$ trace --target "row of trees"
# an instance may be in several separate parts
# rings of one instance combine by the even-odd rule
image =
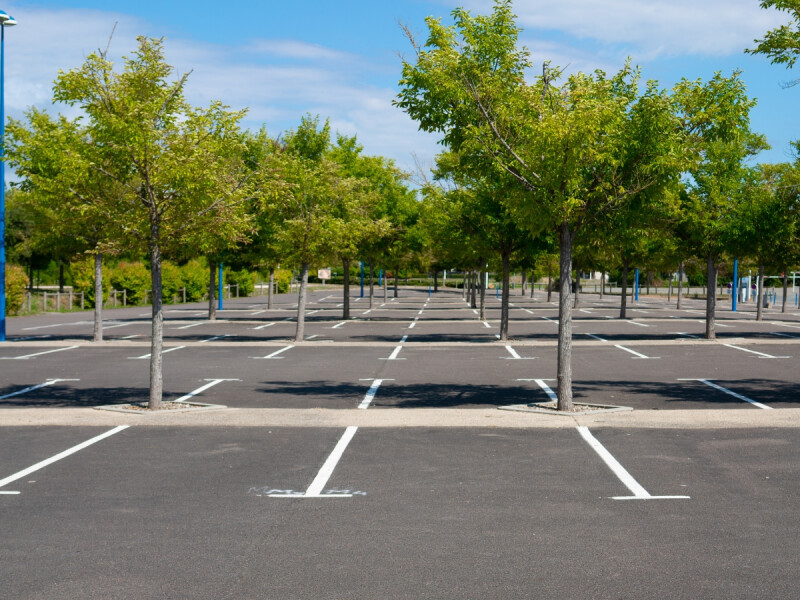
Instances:
[[[632,267],[681,272],[685,259],[702,259],[708,271],[707,337],[714,338],[716,272],[720,263],[736,256],[785,271],[797,262],[797,167],[791,164],[750,166],[748,160],[767,145],[763,137],[750,130],[749,113],[755,103],[747,94],[738,72],[704,81],[682,81],[670,91],[642,80],[629,64],[612,77],[602,72],[566,76],[547,63],[539,76],[529,82],[530,57],[520,45],[510,0],[497,0],[492,15],[476,17],[459,8],[452,28],[429,18],[429,37],[424,47],[411,38],[416,60],[404,63],[398,103],[424,130],[440,132],[446,151],[438,157],[432,179],[415,192],[389,159],[365,156],[355,137],[332,136],[328,124],[307,115],[296,128],[277,138],[240,128],[242,114],[215,102],[206,108],[191,107],[184,98],[186,75],[175,80],[158,40],[140,38],[137,51],[117,73],[103,51],[90,56],[81,68],[58,75],[53,99],[80,108],[83,116],[72,120],[31,109],[25,121],[9,124],[6,153],[21,179],[17,198],[41,221],[34,245],[65,261],[87,253],[95,256],[95,285],[101,294],[103,255],[146,256],[153,293],[150,407],[157,408],[161,401],[162,256],[181,261],[205,255],[209,266],[209,318],[213,318],[217,263],[273,269],[280,264],[298,269],[301,281],[295,339],[303,341],[308,272],[313,267],[340,260],[345,274],[343,318],[349,318],[349,266],[358,260],[396,272],[409,265],[436,273],[447,267],[470,271],[470,299],[475,307],[486,269],[503,272],[501,340],[508,339],[509,270],[554,274],[559,287],[558,402],[560,410],[571,410],[571,309],[578,299],[569,289],[575,269],[605,271],[621,267],[623,287]],[[95,339],[102,339],[102,307],[96,307]],[[626,292],[622,289],[620,317],[626,317]]]
[[[12,211],[31,216],[30,253],[40,252],[67,262],[87,254],[94,255],[95,298],[103,295],[103,257],[107,255],[144,256],[148,265],[152,295],[152,329],[149,407],[159,408],[162,396],[163,262],[165,257],[181,262],[203,255],[208,261],[209,318],[214,318],[217,263],[266,267],[272,274],[278,265],[299,266],[302,281],[295,339],[302,342],[308,269],[339,259],[348,274],[351,262],[363,257],[371,264],[402,264],[412,252],[420,208],[402,173],[387,158],[364,156],[356,138],[338,135],[333,142],[329,125],[309,116],[294,130],[274,139],[263,130],[252,134],[239,126],[244,114],[215,102],[205,108],[191,107],[183,97],[187,75],[174,79],[171,67],[164,61],[162,41],[140,37],[136,53],[117,72],[104,51],[90,55],[80,68],[60,73],[54,85],[54,100],[79,108],[82,116],[72,119],[31,109],[23,122],[11,122],[7,130],[6,153],[20,180],[9,204]],[[102,302],[95,303],[95,340],[102,340]],[[344,316],[349,318],[349,306],[345,303]]]
[[[530,56],[518,43],[519,34],[510,0],[496,0],[492,14],[477,17],[462,9],[453,11],[454,25],[445,27],[439,19],[428,18],[429,36],[423,45],[410,36],[415,60],[404,62],[397,103],[426,131],[440,133],[447,152],[439,157],[434,182],[425,189],[427,203],[439,208],[443,244],[439,250],[448,262],[464,262],[467,248],[481,269],[488,255],[499,257],[505,282],[511,261],[522,262],[558,246],[559,266],[558,409],[572,411],[571,334],[573,267],[603,271],[621,264],[624,286],[629,268],[645,264],[669,271],[695,256],[707,264],[706,338],[715,338],[716,277],[718,264],[735,256],[753,258],[763,275],[765,265],[785,271],[799,262],[797,236],[800,226],[797,193],[800,175],[797,164],[751,166],[750,159],[768,146],[764,137],[750,130],[750,112],[756,101],[749,98],[738,71],[728,76],[718,73],[707,82],[682,80],[671,90],[661,89],[655,81],[641,82],[639,72],[628,64],[613,76],[600,71],[563,76],[562,71],[545,62],[541,75],[529,81]],[[501,336],[507,336],[507,288],[505,284]],[[446,236],[447,231],[470,235],[470,245]],[[625,317],[626,294],[623,288],[620,317]]]

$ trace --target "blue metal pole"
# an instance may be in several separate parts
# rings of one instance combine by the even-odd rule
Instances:
[[[223,294],[224,290],[223,283],[223,273],[224,275],[223,263],[219,262],[218,281],[218,310],[223,310]]]
[[[380,269],[379,272],[379,286],[382,286],[383,280],[383,269]]]
[[[360,260],[360,297],[363,298],[364,296],[364,262]]]
[[[6,341],[6,290],[5,286],[6,274],[5,233],[5,165],[3,161],[4,155],[4,126],[5,122],[4,99],[4,34],[5,26],[0,23],[0,341]]]
[[[634,285],[635,299],[634,297],[635,303],[639,301],[639,268],[635,269],[635,280]]]
[[[733,296],[732,301],[732,311],[735,312],[737,311],[738,296],[738,259],[734,259],[734,264],[733,277],[732,292]]]

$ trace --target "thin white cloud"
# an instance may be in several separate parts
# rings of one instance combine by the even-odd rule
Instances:
[[[621,51],[633,54],[636,60],[650,59],[660,56],[701,55],[721,56],[740,53],[768,30],[786,22],[786,15],[773,10],[762,10],[756,0],[517,0],[513,6],[522,26],[530,30],[555,30],[582,39],[626,47]],[[490,0],[457,0],[452,6],[462,6],[487,14],[493,8]]]
[[[351,54],[335,50],[318,45],[295,40],[278,40],[260,39],[252,42],[246,46],[246,50],[254,54],[263,54],[268,56],[315,61],[340,61],[353,62],[358,58]]]

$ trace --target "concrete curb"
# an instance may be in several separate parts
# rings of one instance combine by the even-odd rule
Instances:
[[[369,428],[477,428],[552,429],[571,428],[581,424],[592,427],[653,429],[747,429],[762,428],[793,429],[800,428],[800,409],[779,409],[764,411],[743,407],[739,409],[639,411],[579,415],[570,417],[503,411],[496,409],[376,409],[372,410],[298,409],[230,409],[181,413],[132,415],[84,408],[9,408],[0,410],[0,427],[39,426],[114,426],[123,424],[148,427],[277,427],[340,428],[350,426]]]

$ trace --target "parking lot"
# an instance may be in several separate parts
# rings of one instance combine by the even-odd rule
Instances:
[[[214,411],[133,415],[93,409],[99,406],[147,400],[150,320],[147,307],[106,310],[105,342],[92,344],[89,312],[10,319],[9,342],[0,345],[0,539],[3,598],[191,597],[196,598],[486,598],[549,597],[793,598],[799,582],[797,497],[800,493],[799,311],[769,309],[757,323],[751,306],[718,310],[718,341],[703,341],[703,301],[684,300],[682,311],[658,298],[644,299],[629,309],[630,320],[617,320],[619,298],[584,295],[574,314],[573,362],[575,401],[631,407],[630,412],[569,417],[497,410],[501,407],[546,401],[555,387],[557,306],[542,295],[512,297],[509,342],[499,342],[499,300],[489,294],[485,321],[455,291],[402,290],[399,298],[352,298],[352,320],[341,320],[341,293],[331,289],[312,293],[304,343],[294,343],[296,297],[281,295],[269,311],[264,297],[230,300],[212,323],[201,305],[166,307],[163,397],[226,406]]]

